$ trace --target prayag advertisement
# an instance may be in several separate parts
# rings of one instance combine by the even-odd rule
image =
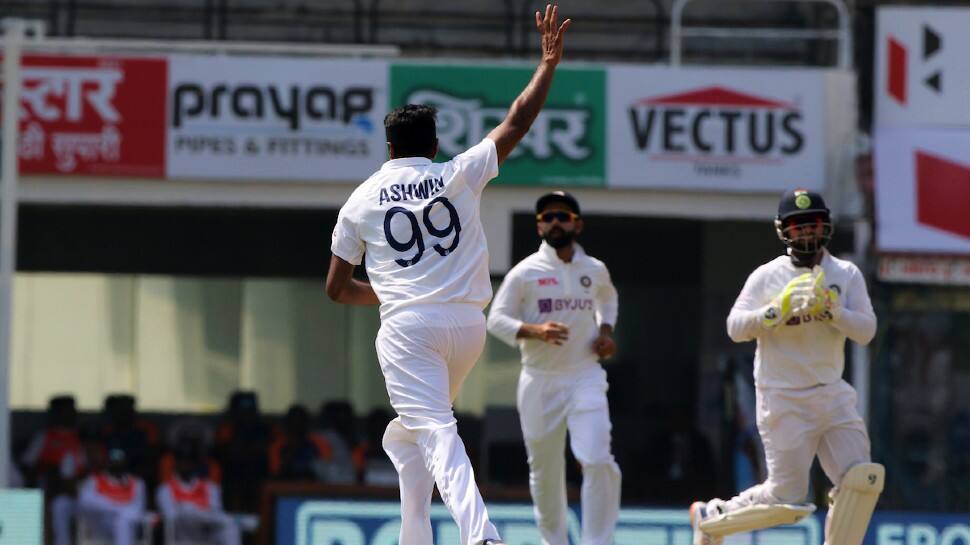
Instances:
[[[387,159],[383,120],[387,110],[387,63],[379,60],[340,60],[255,57],[171,56],[168,98],[167,173],[170,178],[253,180],[364,181]]]
[[[604,186],[606,179],[605,167],[607,151],[604,144],[605,120],[605,70],[559,67],[546,103],[530,130],[501,168],[495,183],[523,185]],[[504,119],[509,107],[529,81],[535,70],[534,66],[511,66],[395,63],[391,67],[391,107],[410,103],[428,104],[437,108],[439,151],[436,161],[447,160],[479,142]]]
[[[28,55],[23,58],[18,154],[21,172],[25,174],[98,175],[142,177],[163,177],[165,168],[165,101],[168,64],[166,58],[144,58],[100,56]]]

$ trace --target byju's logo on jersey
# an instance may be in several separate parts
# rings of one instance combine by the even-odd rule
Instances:
[[[577,298],[561,298],[551,299],[547,298],[538,300],[539,313],[548,313],[556,311],[586,311],[594,309],[594,303],[592,299],[586,298],[581,299]]]
[[[794,103],[754,95],[718,86],[704,88],[671,94],[643,98],[630,105],[628,117],[636,148],[650,158],[657,160],[693,160],[703,175],[705,165],[714,169],[707,174],[740,174],[739,163],[770,163],[799,153],[805,145],[801,107]],[[726,165],[721,169],[716,168],[718,158]]]
[[[830,321],[834,318],[829,310],[825,310],[817,314],[813,315],[808,314],[800,316],[791,316],[785,323],[786,326],[797,326],[813,322],[825,322]]]

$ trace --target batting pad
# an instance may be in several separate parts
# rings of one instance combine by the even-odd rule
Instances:
[[[782,525],[794,524],[815,511],[815,506],[811,504],[761,504],[748,506],[728,513],[718,515],[700,522],[699,527],[702,532],[713,537],[719,537],[741,532],[747,532]]]
[[[871,517],[878,499],[884,487],[885,469],[881,464],[872,463],[854,465],[843,478],[831,509],[831,518],[825,542],[828,545],[861,545]]]

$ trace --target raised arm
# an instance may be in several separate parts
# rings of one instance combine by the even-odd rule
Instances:
[[[558,6],[547,4],[544,17],[538,10],[535,15],[537,27],[541,36],[542,57],[536,70],[530,81],[511,106],[505,118],[487,137],[495,142],[498,164],[502,164],[520,140],[526,135],[544,104],[551,86],[555,69],[561,58],[563,47],[563,37],[565,30],[571,25],[571,18],[558,25]]]

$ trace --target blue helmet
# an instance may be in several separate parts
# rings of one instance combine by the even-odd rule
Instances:
[[[777,236],[788,248],[793,257],[800,261],[807,261],[825,248],[830,241],[834,230],[830,213],[821,195],[814,191],[798,188],[784,192],[778,206],[778,212],[774,221]],[[794,227],[806,224],[816,224],[822,227],[821,232],[807,232],[803,230],[794,231]]]

